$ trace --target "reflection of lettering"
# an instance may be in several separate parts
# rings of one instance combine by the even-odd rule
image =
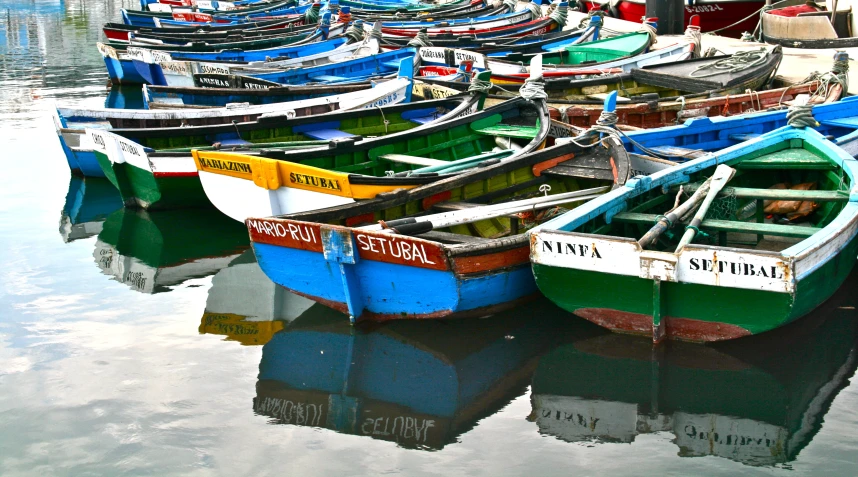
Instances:
[[[775,265],[764,265],[739,262],[732,262],[721,260],[716,260],[691,258],[689,266],[692,271],[714,272],[722,274],[726,273],[739,276],[750,276],[780,279],[784,278],[782,271]]]
[[[145,289],[146,279],[142,272],[131,272],[127,273],[124,281],[129,284],[133,287],[139,289]]]
[[[274,237],[290,237],[296,241],[316,244],[319,243],[314,229],[305,225],[290,223],[285,226],[279,222],[272,222],[260,220],[248,220],[247,222],[256,232]]]
[[[696,427],[692,423],[685,426],[683,433],[689,438],[713,443],[721,445],[734,446],[760,446],[771,447],[781,444],[778,440],[773,440],[767,437],[756,437],[744,435],[732,434],[723,435],[716,432],[702,431],[698,431]]]
[[[202,157],[198,160],[203,168],[214,169],[225,171],[229,171],[250,174],[251,170],[250,165],[246,163],[213,159],[207,159]]]
[[[381,436],[393,436],[400,439],[409,439],[419,443],[426,443],[429,429],[435,426],[435,420],[421,419],[403,416],[399,416],[394,418],[387,417],[371,418],[367,418],[361,427],[361,431],[364,435]]]
[[[540,414],[543,419],[552,419],[561,422],[571,423],[588,429],[593,433],[600,418],[596,417],[590,417],[574,412],[570,413],[565,411],[546,409],[541,409]]]
[[[572,255],[580,257],[596,258],[601,259],[602,257],[600,253],[594,245],[576,244],[570,243],[542,241],[542,251],[564,255]]]
[[[256,399],[254,403],[254,412],[258,414],[266,415],[279,420],[286,424],[316,426],[320,425],[322,414],[325,412],[324,405],[318,404],[297,403],[286,399],[267,397],[263,399]]]
[[[293,172],[289,174],[290,182],[298,184],[309,185],[314,187],[340,191],[341,189],[338,181],[333,179],[327,179],[315,176],[303,174],[299,174]]]
[[[355,234],[360,250],[373,252],[408,261],[419,262],[423,264],[431,264],[436,264],[428,258],[423,244],[416,244],[392,238],[370,236],[362,234]]]

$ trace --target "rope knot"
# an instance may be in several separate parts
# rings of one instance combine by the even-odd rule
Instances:
[[[542,77],[534,79],[528,78],[520,89],[519,92],[520,96],[529,101],[540,100],[545,100],[548,96],[545,90],[545,84]]]
[[[421,29],[416,36],[411,39],[407,44],[407,46],[424,47],[430,47],[433,45],[429,37],[426,29]]]
[[[356,43],[361,41],[365,39],[366,33],[363,27],[363,20],[356,20],[350,24],[344,33],[344,37],[348,38],[348,43]]]
[[[802,129],[806,127],[818,127],[820,124],[814,118],[812,114],[812,105],[806,104],[801,105],[794,105],[789,107],[787,114],[787,124],[794,128]]]

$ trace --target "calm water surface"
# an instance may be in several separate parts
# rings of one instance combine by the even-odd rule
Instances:
[[[0,475],[636,475],[858,475],[858,387],[853,378],[858,365],[857,276],[814,315],[770,336],[713,347],[673,344],[653,354],[647,341],[608,334],[542,301],[486,320],[388,324],[369,330],[352,330],[345,317],[276,288],[257,268],[242,226],[211,211],[146,213],[123,209],[108,183],[70,178],[46,111],[54,101],[99,107],[109,100],[104,67],[95,47],[103,21],[118,20],[120,7],[137,7],[136,0],[86,1],[0,0],[0,251]]]

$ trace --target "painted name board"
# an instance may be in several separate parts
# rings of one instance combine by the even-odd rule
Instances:
[[[290,172],[289,177],[289,182],[293,184],[298,184],[307,186],[311,186],[316,188],[337,191],[343,191],[338,180],[329,178],[325,178],[313,175]]]
[[[679,254],[641,250],[636,241],[629,239],[587,235],[541,232],[531,237],[531,258],[537,263],[546,265],[619,275],[636,276],[641,278],[724,287],[791,293],[794,289],[794,279],[791,269],[791,263],[786,263],[778,254],[691,245],[685,247]]]
[[[445,253],[439,245],[428,241],[393,234],[364,232],[357,229],[346,229],[351,233],[354,239],[358,256],[362,259],[440,270],[448,270],[448,264]],[[323,252],[325,246],[322,241],[321,225],[280,219],[248,219],[246,222],[252,242],[263,243],[311,251]]]

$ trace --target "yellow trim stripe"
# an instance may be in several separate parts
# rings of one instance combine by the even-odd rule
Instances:
[[[380,193],[417,187],[416,185],[375,185],[351,184],[348,179],[349,174],[304,165],[292,162],[225,152],[192,150],[192,154],[198,170],[253,181],[258,187],[268,190],[274,190],[284,187],[288,187],[356,199],[370,199]]]

